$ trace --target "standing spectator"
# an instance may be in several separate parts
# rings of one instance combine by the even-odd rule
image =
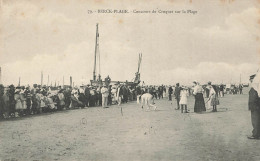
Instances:
[[[122,101],[123,93],[122,85],[118,84],[116,98],[118,99],[116,99],[118,103],[118,106],[121,105]]]
[[[108,105],[112,105],[112,85],[109,85],[108,92]]]
[[[180,103],[180,94],[181,88],[179,87],[179,83],[177,83],[175,89],[174,93],[177,104],[177,108],[175,109],[179,110],[180,108],[179,101]]]
[[[182,114],[184,109],[184,113],[188,113],[187,106],[187,101],[188,93],[188,89],[185,87],[181,89],[180,87],[181,90],[180,93],[180,102],[179,102],[181,106],[181,112]]]
[[[213,86],[209,86],[210,88],[209,98],[208,101],[213,108],[212,112],[217,112],[217,105],[219,105],[219,99],[218,98],[216,90],[217,92],[217,90],[215,85],[211,85]]]
[[[14,98],[15,98],[15,108],[16,112],[15,113],[15,117],[19,117],[22,113],[23,115],[24,106],[23,108],[23,103],[22,101],[24,100],[22,100],[20,92],[21,92],[21,87],[16,87]]]
[[[64,94],[65,108],[68,109],[69,109],[71,102],[71,91],[69,87],[67,88],[66,89],[63,93]]]
[[[220,97],[224,97],[224,86],[225,85],[221,84],[219,89],[220,91]]]
[[[9,117],[10,108],[9,93],[9,88],[5,88],[3,98],[4,104],[3,108],[4,106],[4,113],[5,111],[4,116],[5,118],[9,118],[10,116]]]
[[[31,107],[32,103],[30,102],[32,102],[32,98],[30,88],[31,87],[27,86],[24,92],[26,100],[27,112],[26,111],[27,115],[31,114]]]
[[[241,84],[239,84],[239,93],[242,94],[243,94],[243,85]]]
[[[203,111],[207,111],[206,110],[205,104],[203,96],[202,92],[203,94],[203,90],[202,88],[197,81],[192,82],[194,83],[194,89],[193,94],[195,95],[195,99],[194,112],[199,113]]]
[[[32,98],[31,96],[32,102],[31,114],[35,114],[37,110],[37,104],[38,104],[36,96],[37,88],[37,84],[35,84],[34,83],[33,88],[31,91],[31,94]]]
[[[89,107],[94,107],[96,103],[96,97],[94,88],[91,86],[90,89],[90,96],[89,103]]]
[[[104,108],[108,108],[108,97],[109,93],[107,88],[104,84],[102,88],[101,87],[102,101],[102,107]]]
[[[97,89],[95,95],[96,93],[96,106],[102,106],[102,102],[103,100],[101,90],[102,88],[101,87]]]
[[[123,85],[122,87],[123,93],[123,103],[127,103],[128,101],[128,90],[126,86],[127,85]]]
[[[136,95],[137,99],[137,103],[139,103],[141,98],[142,92],[142,90],[140,86],[138,85],[136,88],[136,93],[137,97]]]
[[[86,102],[85,91],[84,86],[80,86],[79,91],[79,95],[78,100],[82,102],[83,103],[83,107],[82,108],[86,107]]]
[[[0,85],[0,119],[3,119],[4,117],[4,112],[5,114],[4,109],[4,96],[3,98],[4,94],[4,87],[1,83]]]
[[[87,85],[86,89],[85,87],[85,92],[86,102],[85,103],[86,107],[89,107],[90,95],[90,91],[89,86],[91,85]]]
[[[167,95],[167,90],[166,86],[163,86],[163,97],[166,97]]]
[[[162,98],[163,100],[163,86],[159,86],[158,89],[158,96],[160,100]]]
[[[209,95],[211,83],[210,81],[207,86],[206,85],[205,90],[206,98],[209,98]],[[209,84],[210,82],[210,86]]]
[[[10,114],[13,118],[15,115],[15,103],[16,105],[14,97],[15,93],[15,89],[14,85],[10,85],[9,88],[9,95],[10,109]]]
[[[256,75],[251,75],[253,76],[250,76],[251,87],[249,93],[249,100],[248,105],[249,109],[251,112],[251,120],[253,128],[252,135],[253,136],[249,136],[248,139],[259,139],[260,135],[260,102],[257,90],[258,88],[258,84],[254,82],[254,79]]]
[[[172,86],[170,86],[168,91],[169,97],[169,101],[172,101],[172,93],[173,91]]]
[[[210,110],[211,108],[211,100],[210,95],[214,95],[213,94],[215,95],[215,91],[212,87],[211,82],[208,82],[206,89],[208,89],[209,90],[208,95],[206,98],[208,98],[206,102],[207,106],[207,109]]]
[[[154,98],[158,99],[157,98],[157,96],[155,87],[154,85],[151,89],[153,97]]]

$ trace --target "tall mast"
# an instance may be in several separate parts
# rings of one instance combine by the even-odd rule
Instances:
[[[41,87],[43,84],[43,71],[41,71]]]
[[[47,86],[49,86],[49,76],[48,74]]]
[[[142,53],[139,54],[138,65],[138,69],[136,73],[135,74],[135,78],[134,83],[135,83],[139,84],[140,82],[140,72],[139,74],[140,70],[140,67],[142,59]]]
[[[70,87],[72,87],[72,76],[70,76]]]
[[[139,54],[138,67],[138,74],[139,72],[142,58],[142,53]]]
[[[63,77],[63,88],[64,86],[64,75]]]
[[[241,73],[240,76],[240,83],[238,84],[241,84]]]
[[[98,24],[96,24],[96,35],[95,50],[94,64],[93,79],[95,82],[96,78],[96,59],[97,55],[98,43],[98,39],[99,35],[98,30]]]
[[[19,76],[19,79],[18,86],[20,86],[20,80],[21,80]]]

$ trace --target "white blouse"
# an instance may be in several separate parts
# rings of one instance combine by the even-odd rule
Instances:
[[[196,95],[198,93],[203,93],[203,90],[201,86],[200,85],[196,85],[193,90],[194,90],[193,94]]]

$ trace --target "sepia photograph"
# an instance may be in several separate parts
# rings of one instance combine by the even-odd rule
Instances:
[[[260,4],[260,0],[62,0],[0,0],[0,161],[260,161]]]

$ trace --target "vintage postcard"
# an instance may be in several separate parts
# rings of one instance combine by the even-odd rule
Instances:
[[[141,161],[174,160],[178,161],[231,160],[260,160],[259,148],[260,142],[260,75],[260,0],[254,0],[97,0],[0,0],[0,161],[98,160]]]

